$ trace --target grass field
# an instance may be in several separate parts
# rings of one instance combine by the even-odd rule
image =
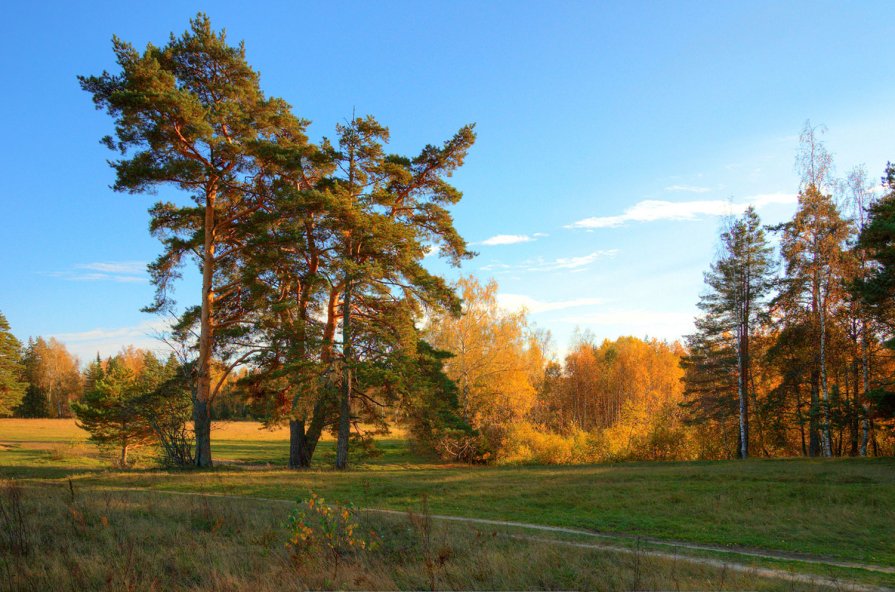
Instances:
[[[331,499],[349,501],[361,507],[415,510],[425,496],[433,513],[571,527],[621,535],[645,542],[673,540],[739,549],[763,550],[780,555],[780,560],[806,555],[833,561],[859,562],[895,568],[895,541],[890,532],[895,520],[895,463],[892,459],[788,460],[754,460],[743,462],[648,463],[557,467],[527,466],[469,467],[440,464],[437,459],[417,454],[400,435],[380,441],[381,455],[361,461],[354,470],[343,473],[331,471],[332,441],[323,441],[317,468],[298,472],[285,470],[287,432],[259,430],[257,424],[223,424],[213,431],[213,450],[219,467],[211,471],[113,470],[69,420],[0,420],[0,476],[47,488],[70,479],[76,488],[86,491],[95,488],[145,488],[162,491],[198,492],[293,500],[314,491]],[[895,585],[895,575],[855,571],[844,576],[884,585]],[[380,587],[414,588],[390,572]],[[482,578],[476,587],[539,587],[531,581],[504,586]],[[589,587],[571,580],[557,579],[549,587]],[[828,576],[836,571],[822,566],[813,571]],[[669,580],[661,587],[676,588]]]
[[[433,590],[530,589],[632,590],[679,589],[688,590],[779,590],[806,591],[818,589],[814,582],[787,581],[661,557],[635,551],[622,554],[502,536],[492,529],[471,529],[433,523],[423,515],[403,516],[361,515],[362,527],[375,530],[382,543],[374,552],[349,554],[337,565],[320,555],[298,562],[282,544],[286,537],[283,523],[288,507],[243,500],[174,497],[142,492],[107,492],[89,495],[76,489],[73,495],[65,488],[48,488],[41,497],[24,495],[28,525],[28,554],[0,556],[0,584],[11,590],[250,590],[254,592],[323,589]]]
[[[0,472],[13,466],[34,476],[66,475],[73,470],[103,470],[109,468],[110,461],[88,442],[88,434],[69,419],[0,419],[0,452],[4,453],[0,465]],[[258,422],[215,422],[212,429],[213,452],[215,463],[231,468],[243,465],[266,466],[286,466],[288,459],[288,427],[268,429]],[[411,450],[402,430],[396,429],[389,436],[376,440],[381,455],[358,459],[363,468],[400,465],[421,466],[441,464],[436,457]],[[335,457],[334,438],[328,434],[323,434],[315,456],[315,468],[332,467]],[[142,466],[153,466],[150,461]]]

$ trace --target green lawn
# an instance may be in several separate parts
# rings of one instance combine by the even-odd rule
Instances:
[[[291,506],[245,499],[205,498],[165,495],[158,492],[96,491],[64,487],[44,487],[40,495],[30,495],[33,489],[0,484],[0,504],[13,505],[16,497],[24,519],[12,538],[19,544],[8,554],[0,547],[0,590],[205,590],[271,592],[329,589],[364,590],[541,590],[546,589],[619,591],[640,590],[738,590],[808,592],[819,589],[821,582],[814,578],[729,569],[714,563],[683,561],[639,549],[621,550],[586,548],[515,537],[509,532],[427,520],[425,515],[385,516],[362,512],[356,517],[361,533],[375,532],[376,548],[366,552],[347,549],[337,558],[318,549],[297,558],[285,545],[288,535],[284,524]],[[824,589],[838,589],[826,573]],[[0,546],[8,535],[0,530]]]
[[[35,441],[0,422],[0,476],[55,480],[70,477],[81,486],[138,487],[167,490],[224,493],[288,499],[305,496],[312,490],[331,499],[350,501],[360,506],[405,510],[417,507],[425,495],[433,513],[511,520],[718,545],[814,555],[895,567],[895,541],[890,532],[895,520],[895,459],[782,460],[673,463],[648,463],[555,467],[530,466],[462,467],[439,464],[434,458],[417,456],[403,439],[383,440],[381,456],[367,460],[344,474],[327,469],[332,457],[332,442],[322,442],[318,468],[300,472],[285,470],[286,440],[269,439],[215,440],[213,447],[215,458],[239,463],[208,471],[106,470],[102,460],[86,445]],[[50,450],[46,446],[70,446],[70,452]]]

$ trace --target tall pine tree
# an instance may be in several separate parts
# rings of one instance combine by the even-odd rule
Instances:
[[[9,324],[5,316],[0,311],[0,417],[10,415],[23,399],[27,386],[23,379],[25,370],[22,360],[22,344],[11,332]]]
[[[184,206],[169,202],[159,203],[152,210],[151,231],[162,239],[165,250],[149,268],[158,293],[151,310],[171,309],[170,288],[186,258],[192,258],[198,263],[202,278],[198,307],[188,309],[181,319],[181,330],[198,324],[198,354],[193,398],[197,466],[212,466],[210,442],[210,403],[222,383],[212,381],[212,359],[228,331],[238,331],[243,315],[241,286],[233,283],[231,272],[243,243],[242,222],[262,205],[263,188],[258,188],[266,146],[282,140],[294,144],[305,144],[304,122],[293,117],[285,101],[265,97],[260,88],[258,74],[247,64],[244,45],[230,46],[224,32],[214,32],[208,17],[200,13],[181,37],[173,36],[163,48],[149,44],[142,54],[116,37],[112,41],[120,72],[79,78],[83,89],[91,93],[97,108],[104,108],[115,121],[115,136],[103,139],[108,147],[119,151],[123,157],[111,164],[116,172],[115,190],[141,194],[169,184],[191,195],[194,205]]]
[[[735,369],[739,431],[739,456],[746,459],[749,454],[749,401],[755,397],[750,391],[752,380],[751,336],[754,330],[759,324],[768,297],[774,285],[775,264],[772,247],[768,241],[757,214],[750,206],[741,218],[731,221],[721,235],[721,254],[704,276],[708,291],[702,296],[699,306],[706,318],[698,326],[704,334],[690,339],[692,349],[697,353],[727,337],[736,359]],[[692,371],[689,376],[693,385],[700,381]],[[710,367],[703,364],[701,368],[707,372]],[[704,378],[712,374],[701,374]]]

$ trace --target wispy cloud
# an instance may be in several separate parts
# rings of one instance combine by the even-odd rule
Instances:
[[[108,281],[120,283],[144,283],[148,281],[146,273],[146,263],[142,261],[124,261],[120,262],[97,262],[73,265],[71,270],[50,272],[45,275],[71,281]]]
[[[691,185],[681,184],[676,184],[663,188],[667,192],[674,192],[697,193],[710,193],[713,189],[709,187]]]
[[[536,240],[536,235],[532,236],[528,235],[517,235],[499,234],[501,235],[496,235],[484,240],[480,244],[487,246],[494,246],[509,245],[530,242]]]
[[[617,249],[595,251],[586,255],[569,257],[561,257],[553,259],[547,259],[540,257],[526,260],[518,264],[507,264],[500,262],[494,262],[481,267],[481,271],[524,272],[536,272],[565,271],[576,272],[585,270],[593,263],[601,259],[611,258],[619,253]]]
[[[170,321],[157,319],[130,326],[111,328],[96,328],[80,332],[58,333],[52,336],[66,345],[70,351],[76,355],[83,361],[88,361],[98,354],[104,357],[112,355],[120,351],[123,346],[132,345],[142,349],[158,351],[167,351],[167,346],[158,339],[158,335],[170,330]]]
[[[138,274],[146,272],[146,262],[142,261],[125,261],[121,262],[98,262],[74,265],[75,268],[107,273],[122,274]]]
[[[676,202],[661,200],[645,200],[637,203],[619,215],[584,218],[565,227],[576,229],[591,229],[617,227],[630,222],[649,222],[663,220],[695,220],[702,216],[714,216],[733,215],[741,213],[750,205],[760,208],[773,204],[788,204],[797,202],[796,194],[774,193],[753,196],[741,202],[722,200],[700,200]]]
[[[587,255],[575,257],[562,257],[546,263],[539,267],[549,270],[573,270],[583,268],[600,259],[614,257],[619,251],[615,249],[592,252]],[[538,271],[542,269],[534,269]]]
[[[514,312],[525,310],[533,314],[602,304],[602,300],[598,298],[583,298],[555,301],[546,301],[538,300],[527,295],[498,293],[497,297],[498,303],[503,308]]]

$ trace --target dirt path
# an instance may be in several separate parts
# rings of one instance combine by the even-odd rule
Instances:
[[[869,585],[828,577],[786,571],[781,569],[768,568],[752,566],[709,558],[689,556],[668,552],[649,550],[635,549],[608,544],[579,543],[554,539],[517,535],[507,535],[513,538],[523,540],[588,549],[603,550],[616,553],[632,555],[638,554],[673,561],[681,561],[701,565],[715,567],[722,570],[750,574],[768,578],[808,584],[826,587],[836,590],[851,590],[857,592],[885,592],[893,590],[892,588]]]
[[[433,519],[500,526],[576,535],[613,541],[638,541],[652,545],[666,546],[672,548],[715,552],[764,559],[781,560],[853,569],[861,569],[878,573],[895,574],[895,567],[882,566],[857,562],[851,562],[812,556],[751,548],[727,547],[670,540],[624,534],[613,534],[573,528],[552,526],[518,522],[442,515],[432,515]],[[378,513],[407,514],[400,511],[379,509],[370,509]]]
[[[759,576],[856,592],[895,592],[895,588],[862,584],[836,578],[789,571],[782,569],[752,566],[747,564],[653,549],[633,548],[612,543],[637,541],[651,545],[660,545],[675,550],[690,550],[716,552],[735,556],[798,562],[823,567],[834,567],[856,569],[887,574],[895,574],[895,568],[886,566],[844,561],[765,550],[742,548],[732,548],[619,534],[602,533],[580,529],[510,521],[435,514],[429,514],[433,520],[535,531],[577,535],[607,541],[599,543],[590,543],[523,535],[503,534],[510,538],[534,542],[605,551],[622,554],[639,555],[712,567],[735,572],[755,574]],[[95,490],[141,492],[174,495],[217,498],[285,504],[295,504],[290,500],[227,494],[165,490],[137,487],[113,487],[88,487]],[[363,508],[364,511],[382,514],[406,516],[409,512],[377,508]]]

